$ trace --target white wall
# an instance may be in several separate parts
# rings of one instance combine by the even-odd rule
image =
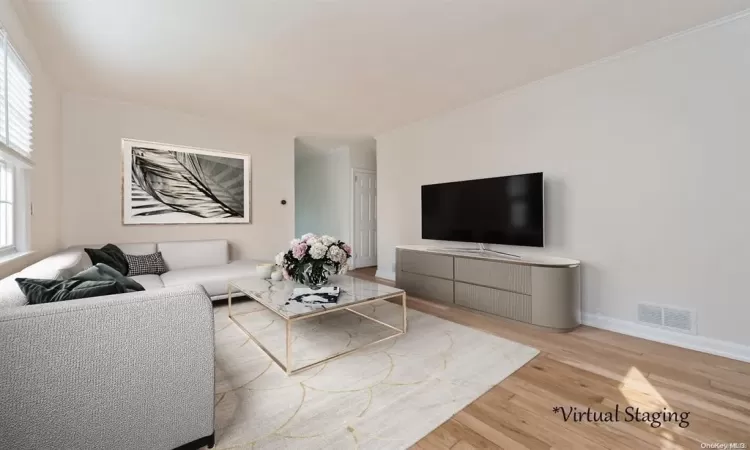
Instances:
[[[214,122],[198,117],[113,101],[66,94],[63,98],[63,186],[62,195],[63,221],[63,241],[65,245],[117,242],[151,242],[155,241],[224,238],[232,242],[233,258],[256,258],[269,259],[286,247],[294,232],[293,137],[255,133],[241,124]],[[121,172],[121,138],[128,138],[250,154],[252,175],[251,224],[187,225],[122,225]],[[281,206],[281,199],[286,199],[288,203]]]
[[[597,63],[555,76],[502,95],[377,136],[379,199],[379,274],[393,273],[394,245],[420,243],[420,184],[539,171],[545,171],[547,247],[540,252],[583,260],[583,311],[634,322],[637,302],[652,302],[696,309],[699,335],[742,344],[750,344],[748,284],[750,277],[750,205],[747,181],[750,151],[750,18],[745,17],[653,43]],[[534,250],[505,247],[506,251],[529,252]]]
[[[32,253],[8,263],[0,264],[0,278],[9,275],[59,249],[61,233],[60,220],[61,181],[60,170],[61,153],[60,138],[60,96],[58,88],[53,79],[47,75],[34,47],[27,34],[24,26],[9,0],[0,0],[0,22],[7,31],[12,44],[20,54],[32,74],[33,92],[32,104],[33,124],[33,151],[32,158],[36,166],[30,173],[30,188],[33,207],[30,229],[30,247]]]
[[[372,139],[365,139],[350,143],[349,146],[351,158],[351,164],[352,168],[364,169],[369,170],[376,171],[377,167],[376,160],[376,140],[371,138]]]

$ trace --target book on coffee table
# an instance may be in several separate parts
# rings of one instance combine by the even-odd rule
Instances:
[[[330,286],[328,287],[323,287],[315,290],[308,288],[294,288],[290,297],[290,301],[295,301],[303,303],[322,304],[333,303],[337,303],[340,293],[340,288],[337,286]]]

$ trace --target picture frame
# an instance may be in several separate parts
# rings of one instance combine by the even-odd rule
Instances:
[[[122,220],[124,225],[185,224],[234,224],[251,222],[251,155],[130,139],[122,139]]]

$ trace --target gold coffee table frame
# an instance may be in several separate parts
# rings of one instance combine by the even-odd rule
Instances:
[[[359,302],[354,302],[295,317],[286,317],[274,308],[266,304],[256,296],[246,292],[236,286],[230,281],[228,285],[228,316],[243,332],[281,368],[285,371],[287,375],[292,375],[333,360],[367,347],[386,341],[405,334],[407,330],[407,317],[406,296],[405,292],[390,294],[372,298]],[[360,346],[340,352],[320,360],[293,370],[292,341],[292,323],[343,310],[347,311],[396,331],[394,334]],[[262,305],[286,321],[286,361],[284,364],[275,356],[238,321],[232,313],[232,295],[233,289]],[[403,316],[401,329],[350,308],[376,302],[396,298],[400,296]]]

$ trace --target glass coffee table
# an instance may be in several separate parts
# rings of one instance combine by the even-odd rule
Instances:
[[[403,290],[374,282],[343,275],[338,275],[330,278],[329,286],[339,286],[340,294],[337,303],[325,304],[306,304],[295,301],[289,301],[294,288],[305,286],[290,280],[274,281],[257,277],[249,277],[230,281],[228,287],[229,318],[277,364],[289,375],[308,369],[372,345],[394,338],[407,332],[407,319],[406,295]],[[360,346],[342,351],[298,368],[293,368],[292,339],[292,325],[296,322],[331,313],[338,311],[347,311],[396,331],[391,335]],[[285,362],[281,361],[249,332],[232,314],[232,298],[233,292],[242,294],[254,300],[286,321],[286,347]],[[400,297],[403,312],[402,329],[378,320],[352,308],[351,307]]]

